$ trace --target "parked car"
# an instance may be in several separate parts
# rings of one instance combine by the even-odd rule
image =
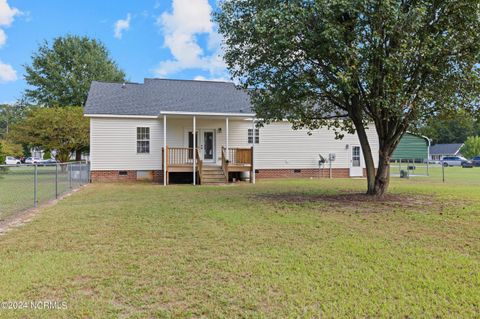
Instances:
[[[473,168],[474,166],[472,162],[473,161],[465,161],[461,163],[463,169],[464,168]]]
[[[42,160],[40,158],[34,157],[29,157],[25,160],[25,164],[36,164],[41,162]]]
[[[59,162],[57,160],[50,158],[52,159],[41,160],[41,162],[39,163],[44,164],[55,164]]]
[[[8,165],[17,165],[21,164],[21,161],[20,160],[16,158],[11,156],[7,156],[5,160],[5,164]]]
[[[475,156],[474,158],[473,156],[471,163],[472,161],[473,166],[478,166],[476,167],[480,166],[480,156]]]
[[[450,166],[464,166],[461,164],[465,163],[468,163],[469,161],[465,158],[461,156],[451,156],[449,157],[444,157],[441,162],[443,166],[447,167]]]

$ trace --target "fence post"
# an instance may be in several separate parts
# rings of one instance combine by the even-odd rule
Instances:
[[[445,168],[444,163],[441,163],[442,167],[442,182],[445,182]]]
[[[37,207],[37,195],[38,181],[37,170],[37,166],[38,165],[34,164],[34,207]]]
[[[67,167],[69,179],[69,188],[72,189],[72,179],[71,168],[71,164],[67,164]]]
[[[55,198],[58,199],[58,165],[56,162],[55,167]]]

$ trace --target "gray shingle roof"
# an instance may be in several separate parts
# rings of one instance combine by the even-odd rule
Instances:
[[[430,154],[433,155],[456,155],[460,149],[463,145],[462,143],[457,143],[455,144],[437,144],[430,147]]]
[[[92,82],[84,110],[85,114],[132,115],[150,115],[157,116],[163,111],[223,113],[252,113],[249,96],[245,91],[237,88],[233,83],[222,82],[156,79],[145,79],[144,84],[128,83],[124,85],[120,83]]]

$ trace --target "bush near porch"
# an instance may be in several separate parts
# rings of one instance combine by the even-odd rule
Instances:
[[[0,310],[0,317],[87,318],[150,317],[263,317],[267,318],[302,317],[477,317],[480,312],[480,187],[479,170],[448,169],[451,175],[466,174],[443,185],[438,177],[404,180],[394,179],[388,201],[372,201],[357,193],[364,191],[365,180],[287,180],[261,181],[256,185],[240,185],[217,187],[94,184],[51,207],[45,208],[35,220],[0,237],[0,281],[1,301],[38,300],[67,301],[67,310]]]

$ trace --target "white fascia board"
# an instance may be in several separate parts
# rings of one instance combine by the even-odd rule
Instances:
[[[255,113],[225,113],[205,112],[188,112],[168,111],[163,111],[159,113],[161,114],[159,115],[177,115],[198,116],[212,116],[231,117],[255,117]]]
[[[151,119],[155,119],[159,118],[159,116],[141,115],[123,115],[105,114],[84,114],[85,117],[89,117],[108,118],[138,118]]]

